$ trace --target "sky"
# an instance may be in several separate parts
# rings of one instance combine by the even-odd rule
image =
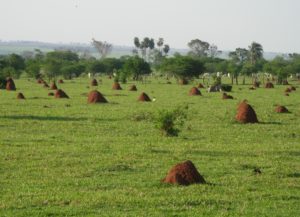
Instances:
[[[70,42],[90,43],[93,37],[97,40],[106,41],[115,45],[133,45],[133,40],[136,36],[140,38],[149,37],[156,39],[162,37],[171,48],[187,48],[187,43],[195,38],[217,45],[220,50],[233,50],[239,47],[246,48],[254,41],[262,44],[265,51],[282,52],[300,52],[300,0],[16,0],[15,0],[0,0],[0,40],[20,40],[69,43]]]

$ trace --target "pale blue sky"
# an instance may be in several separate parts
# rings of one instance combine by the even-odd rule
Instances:
[[[119,45],[132,45],[133,37],[143,37],[147,36],[155,38],[163,37],[171,47],[180,48],[186,48],[188,43],[191,39],[198,38],[215,44],[222,50],[232,50],[238,47],[247,47],[253,40],[262,44],[265,51],[288,52],[300,52],[300,0],[17,0],[0,0],[0,40],[34,40],[52,42],[78,42],[89,43],[93,37],[99,40],[104,40]]]

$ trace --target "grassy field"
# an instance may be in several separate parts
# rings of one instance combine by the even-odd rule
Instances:
[[[300,88],[287,97],[282,94],[286,86],[277,86],[273,89],[260,88],[254,91],[248,90],[249,85],[234,86],[232,93],[234,100],[221,100],[221,93],[207,93],[202,89],[203,96],[187,96],[187,92],[193,85],[181,86],[174,83],[168,86],[163,80],[153,80],[147,84],[137,84],[138,92],[127,92],[130,83],[122,86],[124,90],[120,91],[111,90],[112,80],[103,78],[103,84],[98,87],[110,103],[98,105],[89,105],[85,94],[90,91],[88,79],[71,80],[59,85],[69,95],[71,99],[57,99],[47,96],[48,91],[35,82],[26,79],[16,80],[17,92],[0,91],[0,216],[190,216],[262,216],[295,217],[300,216]],[[162,137],[159,131],[154,127],[153,118],[160,109],[170,109],[181,105],[189,105],[188,118],[178,137]],[[184,187],[164,184],[159,182],[173,165],[187,159],[191,160],[209,184]],[[256,111],[260,123],[242,125],[234,121],[237,104],[246,98]],[[136,102],[141,90],[156,98],[156,102],[146,103]],[[278,114],[273,111],[276,104],[284,105],[292,112],[288,114]],[[23,101],[15,99],[18,91],[23,93],[27,99]],[[253,172],[254,167],[259,167],[263,173],[256,176]]]

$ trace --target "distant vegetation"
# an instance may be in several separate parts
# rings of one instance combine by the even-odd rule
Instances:
[[[93,39],[92,44],[99,53],[100,58],[96,58],[87,51],[76,52],[68,49],[62,49],[46,52],[36,49],[31,52],[24,52],[21,54],[0,55],[0,76],[3,80],[6,77],[19,78],[22,74],[31,77],[38,78],[42,77],[54,80],[58,77],[62,77],[66,79],[71,79],[89,73],[93,76],[97,74],[105,74],[116,77],[116,80],[121,80],[126,83],[127,79],[140,80],[144,76],[152,73],[158,76],[172,76],[178,79],[192,80],[192,79],[211,75],[219,77],[224,74],[231,78],[231,83],[238,83],[238,77],[242,76],[244,85],[246,77],[251,77],[253,81],[269,79],[276,80],[277,84],[286,83],[288,76],[299,76],[300,68],[300,54],[290,54],[286,57],[278,56],[272,60],[266,60],[263,56],[263,46],[255,42],[251,43],[248,48],[236,48],[235,51],[229,53],[229,59],[219,58],[222,51],[218,50],[217,46],[198,39],[194,39],[187,43],[189,50],[188,54],[175,53],[168,55],[171,49],[169,45],[165,43],[164,38],[155,39],[147,37],[141,40],[135,36],[133,43],[135,47],[132,51],[131,55],[124,55],[118,58],[107,57],[113,48],[111,44]]]

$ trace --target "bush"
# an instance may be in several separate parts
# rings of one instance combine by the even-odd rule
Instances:
[[[181,127],[184,123],[185,119],[187,118],[186,111],[188,107],[182,108],[179,107],[171,111],[163,110],[159,111],[158,116],[156,120],[156,128],[157,128],[161,131],[162,135],[167,136],[178,136],[178,134],[180,131],[178,127]]]
[[[0,89],[5,89],[6,87],[6,79],[5,78],[0,76]]]
[[[229,92],[231,92],[232,88],[232,86],[227,84],[221,84],[221,87],[222,91]]]

